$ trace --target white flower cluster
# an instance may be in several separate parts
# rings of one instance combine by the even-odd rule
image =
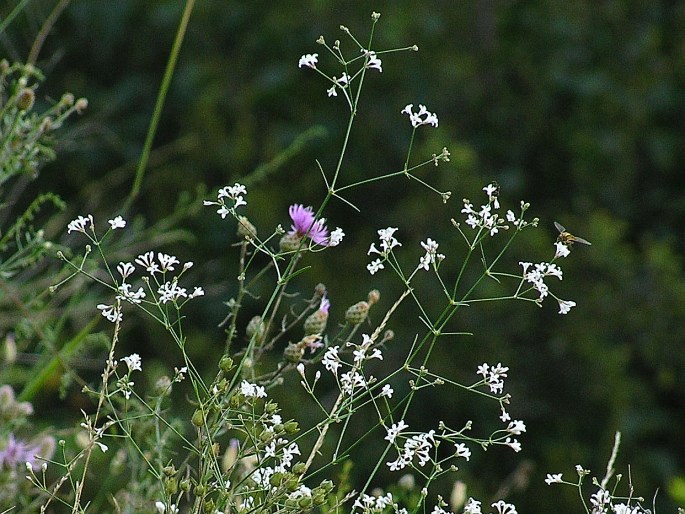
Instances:
[[[422,125],[430,125],[434,127],[438,127],[438,119],[436,114],[428,111],[425,105],[419,104],[419,109],[417,112],[413,112],[413,104],[407,104],[401,112],[401,114],[407,114],[413,127],[416,128]]]
[[[519,262],[523,269],[523,280],[531,284],[534,289],[538,292],[539,296],[536,302],[541,303],[545,297],[549,295],[549,287],[544,281],[546,277],[555,277],[562,281],[563,273],[559,266],[554,263],[549,263],[543,262],[534,264],[530,262]],[[560,314],[567,314],[572,307],[576,306],[576,302],[567,300],[562,300],[555,297],[558,301]]]
[[[394,236],[394,234],[398,229],[394,227],[388,227],[384,229],[380,229],[377,231],[380,239],[380,250],[376,247],[375,242],[371,244],[367,254],[368,255],[375,253],[380,255],[383,259],[376,259],[367,265],[367,269],[370,273],[372,275],[384,268],[383,262],[387,259],[393,249],[401,244]]]
[[[504,502],[503,499],[491,504],[491,505],[497,512],[492,514],[517,514],[517,511],[514,505]],[[464,508],[464,514],[482,514],[481,502],[476,500],[470,497]]]
[[[228,214],[233,213],[235,216],[235,209],[241,206],[248,205],[243,195],[248,194],[245,186],[236,182],[233,186],[226,186],[218,190],[217,201],[203,201],[203,205],[207,206],[214,205],[219,206],[217,213],[224,219]],[[228,198],[234,203],[230,207],[226,205],[226,199]]]
[[[195,287],[191,293],[177,284],[181,275],[193,266],[193,262],[188,262],[183,265],[180,273],[169,280],[158,281],[156,275],[160,273],[165,280],[168,272],[173,272],[180,262],[175,256],[158,252],[155,259],[155,252],[149,251],[138,256],[134,262],[140,266],[150,275],[157,287],[156,291],[158,296],[155,301],[164,304],[170,302],[176,303],[183,298],[190,299],[204,295],[204,290],[200,287]],[[103,304],[98,304],[97,308],[108,321],[113,323],[122,321],[121,302],[124,301],[133,304],[141,304],[147,295],[143,287],[134,288],[128,280],[136,270],[136,266],[130,262],[120,262],[116,268],[121,278],[121,282],[116,287],[116,303],[111,305]],[[78,217],[68,224],[68,232],[74,231],[83,233],[93,241],[97,243],[94,222],[92,215]],[[126,227],[126,221],[120,216],[108,221],[112,230]],[[144,280],[149,284],[147,276]]]
[[[651,511],[645,509],[638,505],[631,506],[629,503],[614,503],[615,499],[609,490],[600,487],[597,491],[590,496],[590,503],[592,506],[591,514],[647,514]],[[570,482],[564,482],[562,473],[547,474],[544,482],[548,485],[559,483],[575,486],[578,485]],[[575,467],[581,475],[589,473],[580,466]]]
[[[427,271],[429,270],[431,265],[439,264],[445,259],[445,255],[441,253],[437,253],[437,251],[439,244],[435,241],[429,238],[424,242],[420,243],[422,247],[426,252],[423,257],[421,257],[418,268],[422,268]]]
[[[508,228],[507,223],[511,223],[513,226],[518,227],[524,224],[523,220],[518,218],[512,210],[508,210],[505,215],[505,219],[501,218],[499,214],[494,212],[500,208],[499,199],[499,186],[492,182],[483,188],[488,197],[488,203],[480,206],[478,210],[475,209],[473,204],[466,197],[463,201],[464,205],[461,212],[467,215],[465,223],[473,229],[483,229],[489,231],[491,237],[495,235],[501,230]],[[526,206],[525,202],[521,202],[522,211]]]
[[[353,80],[358,77],[362,70],[361,69],[352,76],[351,76],[344,70],[339,79],[335,76],[329,77],[317,68],[319,53],[305,54],[300,57],[298,64],[298,68],[309,68],[317,70],[329,80],[332,85],[326,91],[328,97],[337,97],[340,90],[348,101],[352,101],[351,96],[349,93],[349,88]],[[368,69],[373,69],[382,72],[382,62],[375,51],[360,49],[364,60],[363,68]]]
[[[349,342],[345,345],[352,348],[353,364],[348,364],[343,361],[340,356],[340,346],[337,345],[329,348],[325,353],[322,359],[322,363],[327,370],[336,376],[341,392],[347,396],[352,396],[356,390],[360,389],[364,390],[368,388],[370,383],[376,380],[372,377],[367,379],[361,371],[364,363],[372,359],[383,360],[383,356],[381,350],[374,346],[374,342],[368,334],[362,334],[362,344],[357,344]],[[380,396],[392,397],[394,391],[387,383],[381,390]],[[339,371],[344,366],[349,366],[350,370],[340,374]]]

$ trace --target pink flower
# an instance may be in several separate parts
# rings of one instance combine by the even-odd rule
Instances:
[[[313,209],[310,207],[305,207],[300,204],[294,204],[289,207],[289,212],[290,216],[293,221],[292,230],[287,234],[292,235],[297,235],[301,237],[308,236],[314,243],[326,246],[329,240],[328,235],[328,230],[325,224],[326,219],[322,218],[315,221]]]

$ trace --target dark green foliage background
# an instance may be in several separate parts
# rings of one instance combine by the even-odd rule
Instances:
[[[348,182],[401,168],[409,135],[407,120],[398,113],[406,103],[424,103],[441,118],[439,130],[420,130],[415,155],[430,155],[447,145],[453,162],[424,172],[425,180],[454,193],[446,207],[437,197],[402,180],[353,191],[349,199],[362,207],[362,215],[335,201],[326,214],[333,225],[343,227],[348,236],[340,249],[309,260],[314,269],[299,280],[306,297],[319,280],[327,284],[332,301],[331,320],[342,319],[345,308],[378,286],[387,309],[400,290],[387,273],[368,277],[363,257],[378,228],[396,225],[407,253],[426,235],[438,240],[451,265],[457,266],[461,247],[448,219],[458,216],[462,196],[480,202],[480,188],[495,178],[501,185],[504,202],[515,208],[521,198],[532,202],[531,214],[543,219],[542,228],[522,239],[510,261],[549,259],[555,219],[594,243],[578,250],[562,263],[566,275],[558,293],[579,303],[567,316],[557,316],[555,305],[503,304],[468,309],[453,329],[475,331],[474,338],[446,338],[437,351],[436,367],[469,381],[478,362],[509,364],[513,415],[528,423],[521,455],[498,450],[476,455],[461,468],[474,495],[487,499],[523,458],[533,464],[529,484],[509,497],[523,512],[581,512],[573,490],[544,485],[545,473],[562,471],[571,479],[576,463],[602,474],[617,429],[624,433],[618,468],[626,476],[629,463],[637,494],[649,496],[658,488],[658,512],[673,512],[678,499],[671,480],[685,473],[685,284],[682,261],[685,202],[685,3],[632,0],[595,2],[546,0],[518,2],[500,0],[394,2],[312,1],[216,1],[197,2],[163,115],[143,193],[132,209],[152,222],[171,213],[179,196],[203,184],[212,189],[241,180],[259,165],[273,159],[300,134],[317,124],[327,130],[265,180],[249,183],[249,218],[266,232],[279,223],[288,225],[287,206],[294,202],[317,205],[324,191],[314,159],[331,171],[339,149],[347,113],[342,99],[327,99],[324,82],[310,70],[297,69],[297,59],[304,53],[319,52],[323,69],[339,75],[334,63],[314,41],[320,34],[354,51],[337,27],[343,23],[365,42],[372,9],[382,13],[374,45],[379,49],[419,44],[420,52],[385,56],[382,74],[370,74],[344,170]],[[48,77],[41,94],[58,98],[64,89],[89,98],[89,111],[70,129],[57,161],[45,169],[35,188],[59,192],[69,203],[73,215],[91,212],[102,222],[116,214],[128,194],[161,78],[183,6],[181,1],[74,0],[54,27],[38,62]],[[199,264],[195,278],[210,293],[186,321],[186,331],[197,358],[211,364],[222,348],[222,302],[231,297],[235,268],[234,229],[205,212],[183,223],[195,236],[184,245],[165,249]],[[481,413],[469,399],[435,393],[418,404],[414,422],[430,428],[441,418],[455,427],[469,418],[492,424],[497,412]],[[22,60],[53,2],[31,1],[0,41],[6,58]],[[169,359],[165,337],[152,329],[139,329],[124,342],[150,359]],[[394,322],[399,344],[409,344],[421,326],[402,324],[405,315]],[[287,413],[288,393],[284,391],[280,403]],[[3,19],[12,5],[0,8]]]

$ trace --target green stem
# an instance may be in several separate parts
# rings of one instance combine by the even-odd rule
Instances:
[[[186,0],[185,8],[180,22],[158,94],[153,114],[149,126],[140,160],[137,168],[133,186],[124,206],[124,211],[128,210],[130,206],[139,194],[152,145],[161,116],[166,97],[175,69],[178,57],[188,24],[195,0]]]

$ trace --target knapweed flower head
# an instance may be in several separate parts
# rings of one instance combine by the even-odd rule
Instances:
[[[338,228],[334,231],[335,237],[333,237],[333,233],[329,239],[328,231],[325,218],[316,220],[311,206],[305,207],[300,204],[294,204],[289,207],[289,214],[292,220],[291,230],[287,233],[290,237],[295,236],[300,238],[307,237],[316,244],[324,246],[335,246],[341,241],[344,234],[341,229]]]
[[[416,128],[422,125],[430,125],[434,127],[438,127],[438,119],[436,114],[429,112],[425,106],[420,104],[418,112],[413,112],[413,104],[407,104],[401,112],[403,114],[407,114],[413,127]]]
[[[46,459],[52,457],[55,445],[54,440],[50,437],[46,437],[39,442],[29,443],[23,440],[16,438],[13,433],[10,433],[4,445],[0,450],[0,471],[4,468],[12,470],[19,466],[36,465],[39,456]]]
[[[321,334],[325,330],[329,314],[330,302],[324,294],[321,300],[320,306],[317,310],[307,317],[304,323],[304,331],[305,335]]]

